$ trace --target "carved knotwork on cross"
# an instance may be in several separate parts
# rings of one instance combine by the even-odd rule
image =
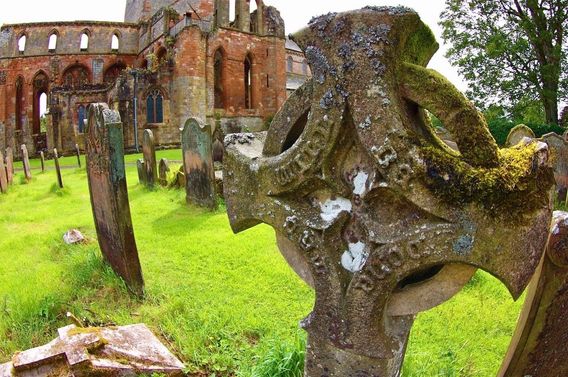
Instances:
[[[313,20],[308,28],[293,37],[306,53],[314,78],[293,94],[276,117],[267,133],[231,135],[225,140],[225,193],[231,225],[238,232],[262,222],[271,225],[276,231],[280,249],[291,265],[317,292],[313,312],[302,322],[309,334],[306,361],[306,376],[398,376],[414,314],[443,302],[460,290],[478,267],[498,277],[516,298],[523,292],[541,259],[551,215],[550,194],[553,174],[547,164],[548,149],[541,143],[531,143],[500,151],[487,128],[484,118],[443,76],[424,68],[437,48],[434,37],[415,12],[406,8],[369,7],[351,13],[326,15]],[[454,136],[461,153],[453,152],[436,137],[423,108],[435,113]]]

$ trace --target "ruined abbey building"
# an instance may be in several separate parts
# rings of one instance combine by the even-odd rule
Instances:
[[[86,108],[90,103],[105,102],[120,112],[124,125],[125,148],[133,149],[142,136],[144,129],[151,129],[159,146],[180,145],[180,130],[188,118],[194,117],[212,125],[217,137],[227,132],[261,129],[286,100],[286,56],[284,23],[277,10],[256,0],[256,9],[251,12],[250,0],[235,0],[234,20],[230,20],[230,0],[127,0],[124,22],[45,22],[3,25],[0,32],[0,150],[10,146],[17,154],[22,143],[33,154],[56,148],[64,153],[73,151],[75,144],[84,145]],[[41,101],[46,102],[47,112],[42,118]]]

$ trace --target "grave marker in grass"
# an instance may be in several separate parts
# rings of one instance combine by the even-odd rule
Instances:
[[[40,158],[41,168],[41,172],[44,173],[45,171],[45,159],[44,152],[42,151],[40,151]]]
[[[142,184],[146,185],[147,183],[146,173],[144,160],[142,159],[138,159],[137,162],[137,171],[138,175],[139,183]]]
[[[80,149],[78,144],[75,144],[75,148],[76,154],[77,159],[78,167],[81,168],[81,156]]]
[[[272,122],[267,133],[228,135],[225,139],[224,190],[231,227],[237,233],[263,222],[275,228],[279,248],[290,265],[316,292],[315,308],[302,323],[308,334],[304,376],[399,376],[411,326],[417,313],[440,304],[459,292],[479,266],[493,274],[507,286],[515,299],[519,297],[531,279],[543,253],[551,217],[550,190],[553,180],[546,143],[535,141],[499,152],[482,115],[447,79],[425,67],[438,46],[433,35],[415,12],[405,7],[367,7],[357,11],[314,18],[309,27],[294,36],[306,53],[315,77],[291,96]],[[423,109],[428,109],[443,122],[455,139],[461,155],[452,151],[423,123]]]
[[[159,164],[159,169],[158,167],[159,173],[159,182],[161,186],[167,186],[168,182],[167,181],[167,174],[170,170],[168,160],[164,158],[161,158]]]
[[[31,181],[32,177],[29,160],[28,152],[27,148],[25,144],[22,144],[21,146],[22,160],[25,178],[27,182]]]
[[[6,147],[6,163],[7,181],[10,186],[13,182],[14,169],[13,162],[13,153],[12,148],[8,147],[7,149]]]
[[[146,183],[147,187],[152,187],[156,184],[157,180],[157,170],[156,157],[154,137],[151,130],[145,129],[143,136],[143,152]]]
[[[6,168],[4,161],[4,157],[2,152],[0,149],[0,193],[7,193],[8,189],[7,169]]]
[[[62,180],[61,170],[59,162],[59,158],[57,149],[55,148],[54,147],[53,153],[54,157],[54,161],[57,179],[58,183],[58,186],[61,190],[64,186]]]
[[[87,171],[92,208],[100,247],[105,259],[117,274],[122,277],[130,290],[138,296],[142,296],[144,291],[144,285],[138,253],[132,225],[128,196],[125,170],[123,137],[121,120],[118,112],[109,109],[107,104],[91,104],[88,109],[88,121],[86,135],[86,145]]]

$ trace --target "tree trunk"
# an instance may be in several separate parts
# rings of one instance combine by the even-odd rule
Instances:
[[[546,120],[546,124],[554,124],[559,125],[558,118],[558,91],[553,91],[544,89],[546,90],[542,96],[542,102],[544,107]]]

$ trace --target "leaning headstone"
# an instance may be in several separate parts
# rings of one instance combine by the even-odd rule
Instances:
[[[215,179],[212,156],[212,150],[211,129],[209,125],[204,125],[194,118],[190,118],[185,123],[184,127],[181,131],[183,162],[184,170],[186,181],[186,202],[211,209],[215,209],[217,205],[214,182]]]
[[[509,147],[516,145],[524,138],[528,138],[533,139],[536,137],[532,129],[523,124],[519,124],[510,130],[506,140],[506,146]]]
[[[151,130],[145,129],[143,136],[143,148],[144,164],[146,175],[146,184],[148,187],[152,187],[156,184],[157,180],[157,168],[155,148],[154,138],[153,134]]]
[[[27,146],[24,144],[21,145],[22,158],[24,173],[26,181],[30,181],[32,178],[28,153]]]
[[[147,375],[183,376],[184,365],[174,356],[144,324],[116,327],[81,328],[72,325],[58,329],[58,338],[43,346],[16,353],[8,363],[0,365],[0,376],[26,377],[35,376],[98,376],[105,377]]]
[[[54,158],[54,162],[57,179],[58,185],[58,187],[62,189],[64,186],[62,181],[61,168],[60,168],[58,152],[56,148],[54,148],[53,152]]]
[[[0,149],[0,193],[7,193],[8,189],[7,169],[6,168],[4,161],[4,157],[2,152]]]
[[[40,158],[41,168],[41,172],[44,173],[45,171],[45,159],[44,152],[42,151],[40,151]]]
[[[81,168],[81,158],[80,149],[78,144],[75,144],[75,148],[76,154],[77,159],[78,167]]]
[[[425,68],[438,46],[431,32],[416,13],[404,7],[367,7],[358,11],[319,17],[293,38],[306,53],[315,77],[288,99],[266,133],[228,135],[225,139],[224,189],[230,223],[236,233],[265,222],[276,230],[278,246],[291,267],[315,289],[315,308],[302,324],[308,333],[304,376],[399,376],[411,326],[416,314],[444,302],[463,288],[478,266],[501,280],[518,299],[536,270],[543,253],[551,217],[550,189],[553,183],[546,144],[536,141],[514,147],[516,152],[501,155],[482,115],[446,78]],[[443,146],[424,125],[422,109],[427,109],[437,116],[453,136],[460,155]]]
[[[564,140],[564,138],[555,133],[549,133],[541,137],[542,139],[549,147],[552,153],[552,159],[551,157],[555,177],[557,198],[562,201],[566,200],[567,196],[568,182],[568,142]]]
[[[146,173],[144,160],[142,159],[138,159],[137,162],[137,171],[138,175],[139,183],[142,184],[146,185],[147,183]]]
[[[167,186],[168,182],[167,181],[167,174],[170,170],[168,160],[164,158],[162,158],[159,163],[159,169],[158,167],[159,173],[159,182],[161,186]]]
[[[13,182],[14,169],[13,162],[13,153],[12,148],[8,147],[7,149],[6,147],[6,163],[7,181],[10,186]]]
[[[109,109],[108,105],[100,103],[89,106],[86,139],[87,172],[91,202],[100,248],[105,259],[113,269],[125,282],[131,291],[137,295],[143,295],[144,285],[141,268],[132,225],[128,196],[125,169],[122,126],[119,113]]]

